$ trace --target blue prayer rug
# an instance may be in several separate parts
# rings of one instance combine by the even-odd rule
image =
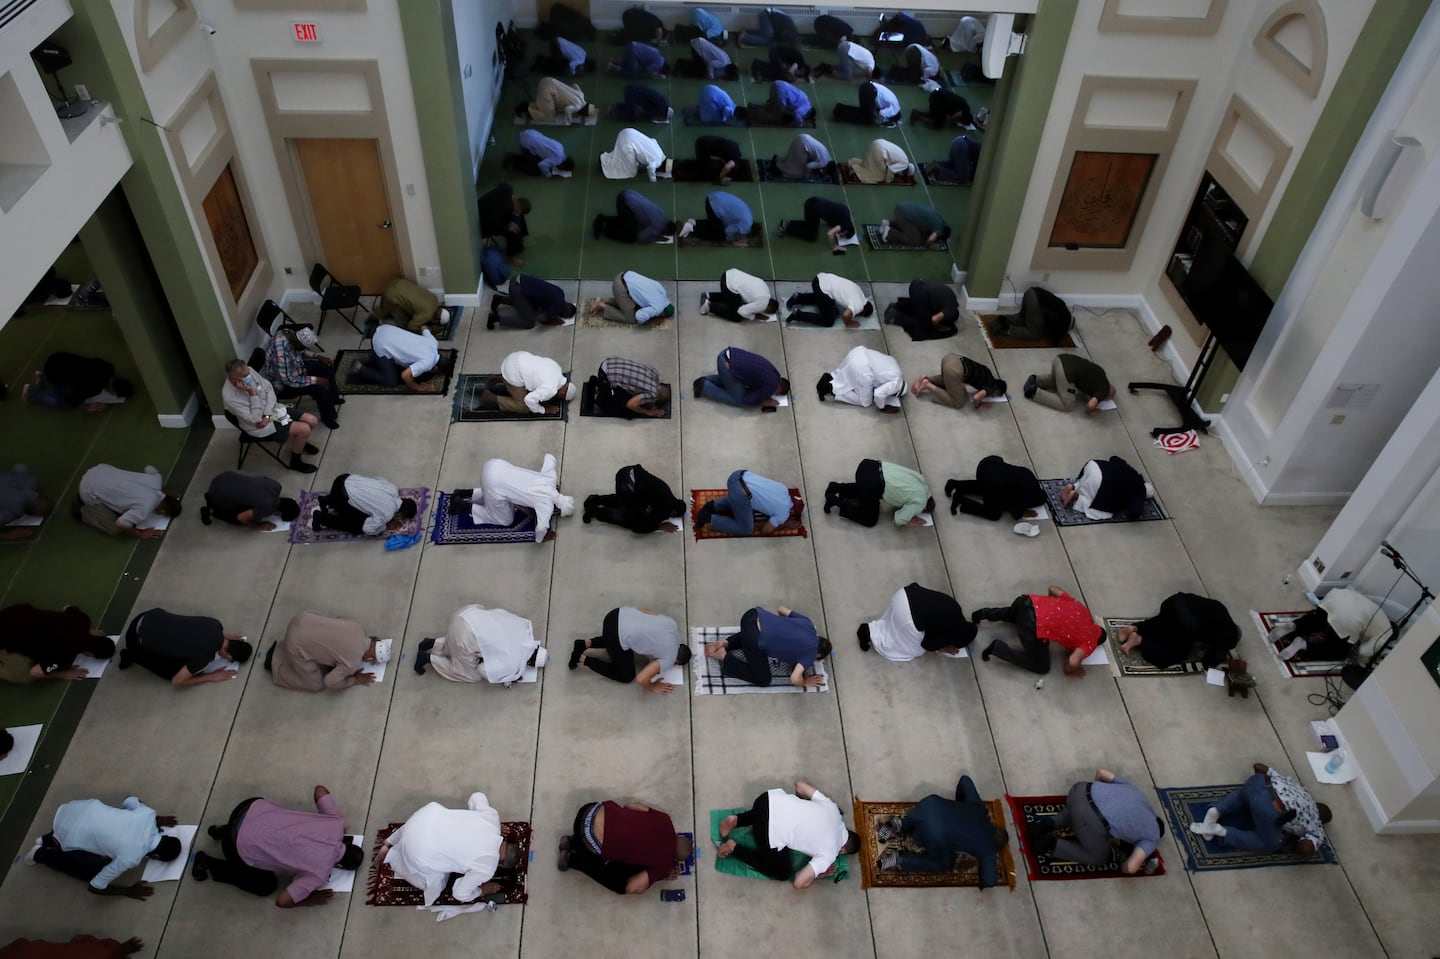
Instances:
[[[1314,857],[1288,852],[1266,853],[1227,848],[1216,840],[1190,832],[1189,823],[1203,821],[1206,811],[1229,793],[1241,788],[1240,784],[1190,787],[1157,788],[1156,792],[1167,818],[1170,830],[1187,855],[1186,869],[1192,873],[1289,865],[1337,864],[1338,860],[1330,843],[1326,842]]]
[[[468,509],[457,514],[450,511],[450,504],[453,494],[443,492],[438,495],[435,520],[431,535],[432,542],[437,545],[470,545],[516,543],[535,543],[536,516],[533,511],[523,508],[516,508],[516,522],[510,526],[475,524]]]

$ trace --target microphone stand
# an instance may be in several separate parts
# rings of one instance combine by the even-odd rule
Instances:
[[[1386,541],[1382,541],[1381,554],[1392,562],[1393,567],[1420,589],[1420,595],[1399,620],[1393,623],[1389,637],[1362,665],[1357,662],[1342,672],[1344,683],[1356,690],[1390,651],[1410,621],[1423,605],[1434,600],[1435,596],[1415,575],[1399,552]]]

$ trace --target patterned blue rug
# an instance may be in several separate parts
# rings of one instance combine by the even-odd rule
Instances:
[[[522,508],[516,510],[517,521],[514,525],[506,527],[476,524],[472,521],[468,510],[453,515],[449,507],[452,494],[443,492],[438,495],[434,525],[431,534],[432,543],[439,545],[465,545],[519,543],[534,543],[536,516],[532,511]]]
[[[1115,515],[1108,519],[1099,520],[1091,519],[1083,513],[1069,509],[1062,504],[1060,497],[1061,490],[1073,480],[1063,478],[1038,480],[1045,493],[1052,517],[1058,526],[1075,526],[1097,524],[1108,524],[1162,520],[1169,519],[1157,499],[1153,498],[1147,499],[1140,516],[1133,520],[1121,515]]]
[[[1203,820],[1207,810],[1229,793],[1242,787],[1236,784],[1192,787],[1157,788],[1156,793],[1167,817],[1170,830],[1187,855],[1186,869],[1192,873],[1289,865],[1335,864],[1339,861],[1328,841],[1314,857],[1290,853],[1262,853],[1226,848],[1215,840],[1190,832],[1189,823]]]

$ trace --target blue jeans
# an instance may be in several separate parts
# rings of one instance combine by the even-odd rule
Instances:
[[[741,481],[744,470],[735,470],[727,479],[727,495],[711,502],[712,513],[710,525],[716,532],[740,535],[749,535],[753,533],[755,524],[754,513],[750,496]]]
[[[725,658],[721,662],[722,674],[755,685],[769,686],[773,678],[769,666],[769,658],[761,647],[757,611],[753,608],[743,614],[740,625],[740,632],[730,637]],[[744,652],[744,659],[734,656],[735,652]]]
[[[1263,774],[1254,774],[1243,785],[1223,798],[1216,806],[1220,814],[1219,823],[1226,828],[1226,836],[1217,840],[1221,845],[1231,848],[1268,853],[1278,851],[1284,838],[1283,829],[1274,823],[1279,813],[1274,807],[1274,797],[1270,789],[1267,776]]]
[[[748,46],[768,46],[774,38],[774,28],[770,18],[770,10],[767,8],[760,11],[758,17],[758,25],[756,29],[745,31],[741,34],[741,42]]]
[[[39,382],[31,385],[25,396],[26,402],[51,408],[65,410],[73,409],[77,404],[70,399],[66,392],[51,385],[42,374],[39,378]]]
[[[746,388],[731,372],[726,352],[723,349],[717,357],[717,374],[705,377],[701,393],[704,397],[726,403],[733,406],[742,406]]]

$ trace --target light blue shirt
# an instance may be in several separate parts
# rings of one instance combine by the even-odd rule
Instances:
[[[701,123],[728,123],[735,113],[736,103],[724,89],[712,84],[703,88],[698,99],[698,116]]]
[[[556,41],[562,56],[564,57],[571,73],[575,73],[583,66],[587,59],[587,53],[582,47],[562,37],[557,37]]]
[[[94,799],[72,801],[59,806],[53,820],[53,832],[62,849],[69,851],[81,850],[110,858],[110,862],[89,882],[93,889],[104,890],[123,873],[138,866],[159,843],[161,834],[156,824],[156,812],[133,796],[125,799],[120,809]]]
[[[671,304],[662,285],[658,282],[633,271],[627,271],[622,276],[622,280],[628,291],[637,304],[636,324],[644,324],[664,311]]]
[[[706,197],[710,207],[725,226],[725,236],[727,240],[733,240],[747,235],[753,227],[753,214],[745,202],[733,194],[723,191],[713,191]]]
[[[692,25],[703,31],[704,35],[708,38],[720,37],[724,31],[723,24],[713,15],[703,8],[695,8],[691,14]]]
[[[752,510],[766,515],[772,525],[778,528],[789,519],[792,506],[792,501],[787,487],[780,483],[746,470],[742,475],[742,481],[750,491]]]
[[[567,158],[565,150],[562,144],[532,128],[527,128],[519,135],[519,142],[522,150],[538,158],[539,162],[538,170],[544,177],[550,177],[557,166]]]

